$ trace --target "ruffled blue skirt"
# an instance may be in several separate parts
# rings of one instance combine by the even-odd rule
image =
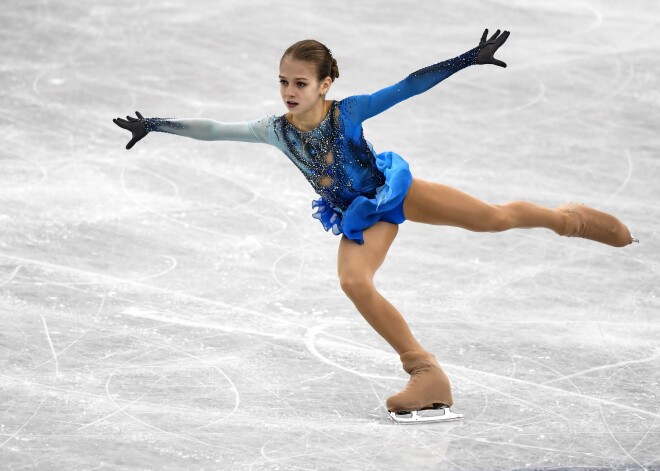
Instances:
[[[364,243],[363,232],[380,220],[396,224],[400,224],[405,221],[403,209],[403,203],[412,182],[412,176],[407,162],[400,156],[393,152],[384,152],[376,156],[376,162],[378,169],[385,175],[385,183],[377,188],[375,198],[368,198],[362,195],[355,198],[346,210],[342,211],[338,208],[332,207],[328,200],[323,197],[312,202],[312,207],[318,210],[312,216],[320,221],[326,231],[331,230],[336,235],[344,234],[348,238],[360,244]]]

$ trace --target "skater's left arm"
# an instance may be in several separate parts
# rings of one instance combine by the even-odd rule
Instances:
[[[411,74],[401,81],[370,95],[360,95],[349,98],[355,101],[346,109],[354,122],[361,122],[386,110],[398,103],[411,97],[425,92],[453,74],[471,65],[478,64],[493,64],[502,67],[507,67],[505,63],[494,58],[494,54],[497,50],[506,40],[510,33],[506,31],[500,35],[500,30],[496,31],[490,39],[486,39],[489,30],[485,29],[478,46],[456,57],[421,69]]]

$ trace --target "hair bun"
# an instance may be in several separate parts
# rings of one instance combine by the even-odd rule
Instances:
[[[332,79],[333,80],[339,77],[339,72],[338,65],[336,59],[332,58],[331,72],[330,76]]]

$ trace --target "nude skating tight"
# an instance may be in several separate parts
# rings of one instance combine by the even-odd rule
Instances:
[[[489,204],[448,186],[414,178],[404,202],[404,213],[407,220],[429,224],[453,226],[480,232],[499,232],[514,228],[547,228],[561,235],[571,235],[575,222],[567,212],[522,201],[517,201],[500,205]],[[343,236],[340,242],[338,257],[338,273],[341,287],[367,321],[391,346],[400,355],[406,352],[424,350],[414,337],[407,323],[399,311],[376,290],[373,277],[382,264],[398,232],[397,225],[381,221],[364,231],[364,245],[359,245]]]

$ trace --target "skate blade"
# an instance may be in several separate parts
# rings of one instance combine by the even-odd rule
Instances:
[[[439,407],[431,409],[425,409],[417,411],[411,411],[389,412],[389,419],[396,424],[408,424],[429,423],[433,423],[453,421],[462,419],[464,416],[460,414],[453,413],[448,407]]]

